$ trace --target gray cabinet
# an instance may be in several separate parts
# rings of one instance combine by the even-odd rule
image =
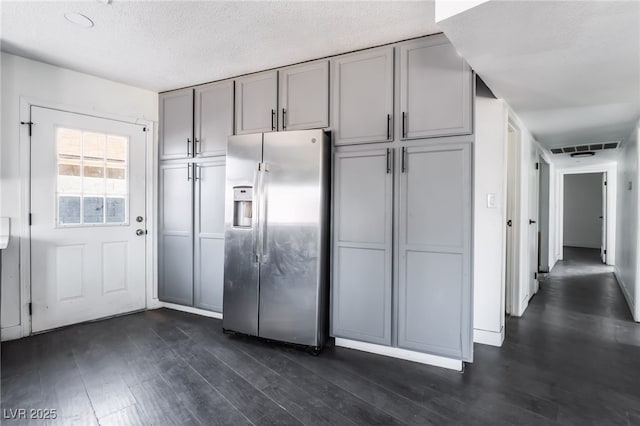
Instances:
[[[186,89],[160,94],[159,98],[160,108],[159,145],[159,154],[160,160],[165,160],[187,158],[192,156],[193,152],[193,88]]]
[[[393,139],[393,123],[394,51],[393,47],[383,47],[338,57],[332,60],[332,124],[335,145],[378,142],[389,141]]]
[[[458,359],[466,359],[470,356],[471,336],[470,300],[471,296],[470,261],[471,209],[471,164],[469,144],[456,144],[449,146],[426,146],[408,147],[402,149],[398,212],[399,228],[398,245],[399,271],[397,316],[398,324],[398,347],[422,351]]]
[[[195,181],[194,248],[194,306],[216,312],[222,312],[222,305],[224,270],[224,225],[225,193],[225,157],[218,158],[195,163],[194,177]]]
[[[329,127],[329,68],[328,61],[319,61],[285,68],[279,71],[279,130],[299,130]]]
[[[234,134],[234,80],[228,80],[202,86],[196,87],[194,103],[194,149],[196,157],[205,157],[222,155],[226,154],[227,137]]]
[[[244,134],[251,133],[268,132],[277,130],[277,95],[278,71],[269,71],[236,79],[236,101],[235,105],[236,113],[236,134]]]
[[[392,270],[392,208],[393,179],[390,148],[352,152],[339,152],[335,153],[333,270],[332,293],[332,332],[334,336],[387,345],[391,344]]]
[[[160,165],[159,172],[159,230],[158,234],[159,240],[158,265],[159,271],[159,298],[163,301],[186,305],[193,305],[193,218],[192,214],[193,196],[193,171],[190,163],[167,163]]]
[[[409,139],[468,134],[472,133],[472,112],[473,98],[471,69],[444,35],[439,35],[400,44],[400,101],[401,113],[400,122],[402,139]]]

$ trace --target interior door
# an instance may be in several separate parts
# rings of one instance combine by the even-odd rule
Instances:
[[[608,189],[607,182],[607,172],[602,173],[602,203],[601,230],[601,259],[604,264],[608,263],[607,262],[607,193]]]
[[[31,119],[34,123],[31,141],[31,265],[32,331],[37,332],[66,325],[141,309],[145,308],[145,227],[146,217],[145,194],[145,163],[146,139],[143,126],[40,107],[31,107]]]
[[[528,237],[529,245],[529,284],[527,294],[530,299],[538,290],[538,280],[539,252],[538,248],[539,244],[539,230],[538,226],[539,198],[538,194],[539,180],[539,171],[538,154],[535,146],[531,144],[530,152],[529,171],[529,229]]]

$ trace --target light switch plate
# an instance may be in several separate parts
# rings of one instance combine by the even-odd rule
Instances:
[[[496,194],[494,193],[488,193],[487,196],[487,208],[496,208]]]

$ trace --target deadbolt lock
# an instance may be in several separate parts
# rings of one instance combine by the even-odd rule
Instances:
[[[136,222],[143,222],[143,220],[144,220],[142,216],[137,216],[136,218]]]

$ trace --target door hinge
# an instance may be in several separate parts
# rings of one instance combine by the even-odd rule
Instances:
[[[538,280],[537,279],[538,277],[538,273],[536,272],[534,272],[534,279]]]
[[[22,121],[21,121],[20,124],[23,125],[28,125],[28,135],[31,136],[32,136],[32,126],[35,124],[31,121],[26,122]]]
[[[539,168],[539,162],[536,162],[535,165],[535,169],[538,170]]]
[[[32,305],[31,301],[28,305],[28,307],[29,315],[32,316]]]
[[[604,252],[605,256],[607,254],[607,250],[605,248]]]
[[[607,186],[607,181],[605,181],[604,184],[604,186]]]
[[[32,213],[29,213],[28,218],[28,225],[31,226],[32,226]]]

